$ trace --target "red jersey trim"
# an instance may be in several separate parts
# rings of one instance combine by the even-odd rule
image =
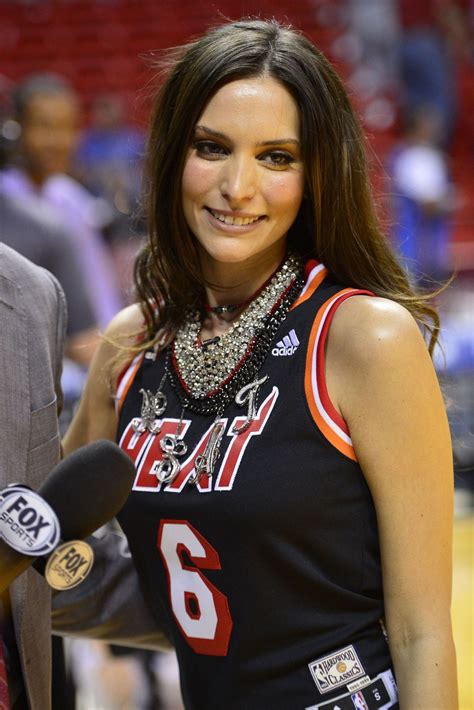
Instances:
[[[373,295],[370,291],[346,288],[328,299],[320,308],[315,319],[310,333],[305,370],[305,391],[308,404],[312,416],[318,428],[325,437],[334,447],[353,460],[358,461],[355,453],[347,424],[336,409],[329,396],[325,376],[325,345],[331,322],[337,309],[347,298],[357,295]]]

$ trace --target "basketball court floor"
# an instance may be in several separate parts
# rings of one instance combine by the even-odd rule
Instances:
[[[456,519],[454,526],[454,566],[452,614],[457,655],[459,684],[459,710],[474,710],[474,516]]]

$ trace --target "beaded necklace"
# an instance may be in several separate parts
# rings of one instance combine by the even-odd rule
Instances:
[[[141,415],[133,420],[132,425],[137,434],[146,430],[157,435],[161,429],[161,417],[166,410],[167,402],[163,390],[165,379],[169,379],[182,405],[182,411],[176,434],[164,436],[159,444],[164,454],[155,471],[160,483],[170,483],[180,471],[179,459],[188,451],[182,435],[182,424],[186,409],[204,415],[214,415],[214,423],[204,452],[195,459],[195,472],[189,481],[196,484],[203,475],[211,476],[219,455],[219,448],[224,431],[221,419],[223,412],[233,400],[242,407],[247,402],[247,417],[243,424],[232,433],[239,434],[247,429],[256,416],[258,390],[267,381],[268,375],[258,379],[257,375],[262,366],[278,328],[285,318],[291,305],[299,294],[303,285],[303,268],[301,260],[290,254],[281,267],[257,293],[257,295],[223,335],[203,342],[199,338],[202,318],[197,310],[189,313],[166,352],[165,372],[156,393],[144,389],[140,390],[143,397]]]

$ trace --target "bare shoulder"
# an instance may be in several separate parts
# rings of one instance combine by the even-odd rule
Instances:
[[[357,296],[346,300],[336,312],[328,336],[326,359],[326,377],[329,394],[336,408],[349,423],[356,411],[360,412],[364,406],[370,407],[375,400],[404,396],[424,383],[424,390],[433,392],[438,389],[437,379],[427,346],[417,323],[407,309],[395,302],[388,299],[366,296]]]
[[[103,333],[102,340],[91,367],[89,376],[97,385],[98,379],[107,382],[109,386],[112,381],[116,380],[117,376],[127,362],[133,358],[133,353],[144,332],[144,319],[139,304],[132,304],[119,312],[111,321]]]
[[[411,358],[416,352],[429,360],[427,348],[418,325],[408,310],[390,299],[360,295],[346,300],[336,311],[328,338],[329,359],[335,359],[341,366],[345,363],[361,367],[365,370],[386,361],[387,365],[394,359],[406,357]]]
[[[107,327],[104,334],[109,339],[119,338],[132,339],[136,337],[144,328],[144,317],[141,309],[139,303],[134,303],[120,311],[111,321]]]
[[[119,311],[110,322],[103,333],[100,344],[95,355],[91,370],[93,376],[99,375],[105,371],[108,376],[110,370],[117,358],[121,359],[122,355],[125,359],[128,353],[137,343],[144,330],[144,318],[140,308],[139,304],[133,304]]]

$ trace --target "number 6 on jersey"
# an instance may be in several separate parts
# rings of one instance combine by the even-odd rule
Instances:
[[[201,573],[200,569],[221,569],[219,555],[206,539],[185,520],[162,520],[159,528],[157,545],[163,559],[168,576],[170,601],[174,616],[187,642],[196,653],[221,657],[226,655],[233,624],[226,596],[221,592]],[[195,567],[187,566],[183,559],[183,551],[188,554]]]

